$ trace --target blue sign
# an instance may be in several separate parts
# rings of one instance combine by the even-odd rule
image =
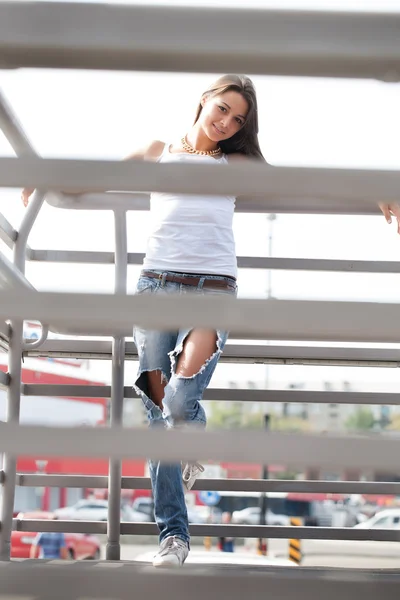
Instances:
[[[202,491],[198,494],[200,499],[205,505],[209,506],[213,506],[217,505],[221,498],[219,493],[214,491]]]

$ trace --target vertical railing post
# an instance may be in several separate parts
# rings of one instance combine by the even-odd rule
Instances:
[[[108,497],[108,516],[106,560],[120,560],[120,525],[121,491],[122,461],[110,459],[109,464]],[[112,369],[111,392],[110,427],[121,427],[123,423],[124,381],[125,336],[114,336],[112,347]],[[114,211],[115,233],[115,294],[127,294],[127,234],[126,211]]]
[[[11,327],[8,357],[8,369],[10,377],[9,385],[7,389],[6,422],[15,424],[19,422],[20,408],[21,368],[22,347],[23,321],[11,321]],[[17,457],[9,454],[5,452],[3,460],[4,482],[0,510],[1,527],[0,532],[0,561],[6,561],[10,559],[11,547],[11,536],[15,494],[16,474],[16,467]]]
[[[20,416],[22,359],[23,325],[23,321],[13,320],[10,324],[10,337],[8,357],[8,370],[10,377],[9,385],[7,389],[7,405],[6,422],[11,423],[19,423]],[[0,560],[9,560],[11,549],[11,536],[15,494],[17,457],[5,453],[3,464],[4,477],[3,492],[1,500],[0,513],[1,526],[0,533]],[[25,257],[28,237],[44,200],[45,193],[36,190],[21,226],[14,248],[14,264],[21,272],[25,273]]]
[[[10,324],[10,337],[8,357],[8,370],[10,377],[9,385],[7,389],[7,406],[6,419],[8,423],[18,424],[20,417],[22,358],[23,326],[23,321],[13,319]],[[3,464],[4,477],[3,492],[1,500],[0,513],[1,526],[0,533],[0,560],[9,560],[11,549],[11,536],[15,494],[17,457],[5,453]],[[28,237],[37,216],[43,203],[45,193],[36,190],[21,226],[14,248],[14,264],[21,272],[25,273],[25,257]]]

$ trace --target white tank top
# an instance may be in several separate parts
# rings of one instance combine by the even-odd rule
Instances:
[[[143,265],[144,269],[150,269],[190,273],[204,273],[237,277],[237,265],[233,227],[233,219],[235,204],[235,196],[210,196],[161,193],[152,193],[150,201],[151,231],[148,239],[146,253]],[[200,162],[216,164],[228,164],[225,154],[219,160],[208,156],[185,153],[170,153],[170,144],[166,144],[163,151],[157,162]]]

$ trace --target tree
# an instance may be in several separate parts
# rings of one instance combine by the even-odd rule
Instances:
[[[229,404],[222,402],[213,402],[208,414],[208,429],[264,429],[264,415],[261,413],[254,413],[243,411],[243,402],[236,402]],[[271,413],[270,428],[272,431],[303,432],[310,430],[310,423],[299,417],[281,417]]]
[[[349,417],[345,423],[345,425],[348,429],[356,431],[361,430],[369,430],[373,428],[375,423],[375,419],[372,410],[368,407],[358,407]]]

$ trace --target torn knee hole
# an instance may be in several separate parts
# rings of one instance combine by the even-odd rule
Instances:
[[[178,348],[169,353],[171,361],[171,374],[175,374],[177,379],[190,380],[202,374],[212,360],[221,354],[221,337],[218,331],[215,332],[214,347],[213,352],[207,351],[202,345],[201,337],[198,343],[195,341],[195,348],[191,348],[187,353],[187,346],[192,330],[186,336]],[[210,345],[206,343],[205,346]]]

